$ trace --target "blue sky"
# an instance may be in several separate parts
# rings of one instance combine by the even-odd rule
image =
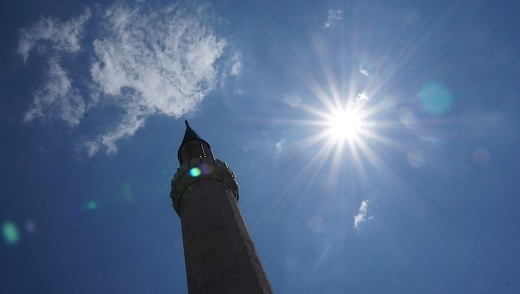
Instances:
[[[0,82],[1,183],[4,188],[0,200],[0,287],[3,293],[186,293],[186,287],[180,223],[169,199],[169,181],[178,166],[176,154],[184,132],[184,118],[212,146],[215,156],[228,163],[240,182],[240,207],[265,268],[276,293],[520,293],[519,174],[518,152],[520,115],[518,1],[409,1],[198,1],[103,1],[93,4],[87,1],[18,1],[0,4],[1,61]]]

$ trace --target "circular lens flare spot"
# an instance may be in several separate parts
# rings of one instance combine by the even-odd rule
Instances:
[[[359,113],[354,110],[347,110],[343,111],[340,111],[334,114],[329,121],[331,133],[338,139],[349,138],[353,138],[359,133],[363,126],[363,122],[362,118]]]
[[[422,86],[419,95],[420,100],[422,105],[424,109],[428,112],[435,115],[439,115],[444,113],[451,107],[452,101],[452,94],[447,88],[442,85],[438,83],[433,82]]]
[[[2,234],[5,241],[8,245],[14,245],[18,243],[20,239],[20,235],[17,225],[12,222],[5,222],[2,226]]]
[[[321,217],[315,216],[313,217],[307,221],[307,227],[312,231],[316,233],[319,233],[324,231],[325,224],[324,220]]]
[[[98,206],[97,202],[95,201],[91,201],[86,204],[86,209],[89,210],[93,210],[97,208]]]
[[[482,147],[475,150],[472,155],[473,160],[478,164],[482,166],[484,166],[488,164],[491,159],[491,156],[489,152],[486,148],[482,148]]]
[[[191,177],[199,177],[201,175],[201,171],[198,167],[194,167],[190,169],[189,173]]]
[[[33,221],[31,220],[27,220],[25,224],[27,231],[32,234],[33,233],[36,231],[36,227]]]

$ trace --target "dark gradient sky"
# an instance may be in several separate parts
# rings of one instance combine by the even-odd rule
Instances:
[[[180,224],[169,197],[169,182],[178,165],[177,150],[184,133],[184,118],[212,147],[216,157],[228,163],[240,185],[239,205],[276,293],[520,293],[519,172],[520,78],[519,1],[461,1],[236,1],[200,2],[122,1],[118,2],[18,1],[0,4],[1,61],[0,80],[1,195],[0,200],[0,293],[187,293]],[[350,105],[362,118],[360,129],[351,137],[336,137],[329,126],[334,113]]]

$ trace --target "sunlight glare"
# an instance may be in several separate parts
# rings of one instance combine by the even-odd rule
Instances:
[[[330,128],[329,129],[333,136],[337,139],[351,139],[355,138],[357,134],[361,131],[363,125],[363,121],[360,115],[357,111],[350,109],[351,110],[339,111],[337,112],[330,118],[329,123]]]

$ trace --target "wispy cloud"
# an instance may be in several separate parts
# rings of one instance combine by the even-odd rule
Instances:
[[[369,97],[368,96],[365,92],[361,92],[360,94],[359,92],[355,99],[355,101],[357,104],[361,104],[369,101]]]
[[[231,62],[232,60],[231,75],[233,76],[237,76],[241,73],[242,67],[241,58],[239,54],[237,53],[236,52],[233,56]]]
[[[325,28],[329,28],[335,24],[339,21],[343,19],[343,10],[339,9],[329,9],[328,12],[327,16],[327,20],[323,23],[323,27]]]
[[[82,117],[86,108],[84,101],[77,90],[73,87],[70,79],[66,71],[60,66],[58,58],[51,58],[48,60],[47,79],[46,83],[39,88],[35,93],[33,102],[23,118],[24,122],[29,122],[36,118],[44,119],[48,117],[57,117],[71,125],[77,125]]]
[[[83,47],[93,57],[89,60],[72,56],[65,64],[88,69],[89,75],[76,78],[84,83],[81,88],[85,99],[81,97],[80,92],[73,87],[71,78],[67,75],[68,69],[57,57],[63,51],[74,53],[80,50],[81,33],[87,20],[92,16],[89,9],[79,17],[64,22],[55,18],[43,18],[29,28],[21,30],[18,53],[26,60],[32,48],[46,47],[44,57],[49,59],[48,79],[35,95],[33,104],[24,117],[24,122],[46,117],[61,119],[72,125],[79,125],[85,110],[101,105],[112,104],[123,110],[123,115],[108,131],[97,135],[83,145],[91,157],[103,148],[109,153],[117,152],[117,140],[131,136],[142,126],[150,115],[157,114],[179,117],[195,111],[205,96],[217,87],[225,74],[220,73],[216,63],[224,56],[227,42],[216,34],[208,20],[207,7],[185,8],[176,5],[154,10],[148,8],[142,3],[137,7],[131,7],[121,4],[117,4],[105,10],[91,33],[95,41]],[[238,75],[241,69],[240,56],[236,54],[230,57],[232,66],[229,70],[231,75]]]
[[[358,214],[354,216],[354,229],[358,229],[361,223],[365,222],[367,219],[368,204],[368,200],[363,200],[365,201],[362,201],[360,206],[359,209]]]
[[[280,155],[285,151],[287,143],[284,138],[278,139],[271,138],[267,133],[263,133],[257,137],[253,139],[246,139],[243,144],[242,147],[245,152],[259,152],[264,155],[269,156],[276,156]]]
[[[277,142],[276,141],[275,147],[275,149],[278,155],[280,153],[284,150],[286,144],[285,139],[282,139]]]
[[[366,67],[362,66],[359,67],[359,72],[364,75],[368,77],[370,76],[369,73],[368,69]]]
[[[80,40],[84,25],[88,21],[91,16],[91,11],[87,8],[83,14],[76,18],[63,22],[59,19],[51,17],[49,18],[41,17],[41,19],[30,27],[19,30],[21,35],[18,45],[18,52],[23,58],[25,62],[29,56],[31,50],[38,45],[37,49],[42,53],[48,50],[53,50],[72,53],[77,51],[81,48],[80,44]]]
[[[203,24],[203,14],[187,15],[184,9],[165,10],[158,12],[150,12],[135,10],[120,6],[116,6],[107,11],[107,21],[109,29],[107,36],[101,39],[96,39],[93,44],[96,59],[91,65],[92,80],[99,87],[100,93],[116,101],[127,113],[118,126],[107,134],[103,134],[89,144],[106,145],[108,153],[117,151],[115,143],[119,139],[133,135],[143,124],[147,116],[157,113],[178,117],[195,110],[206,94],[215,88],[218,76],[214,64],[218,58],[222,56],[226,41],[218,38],[214,32]]]

